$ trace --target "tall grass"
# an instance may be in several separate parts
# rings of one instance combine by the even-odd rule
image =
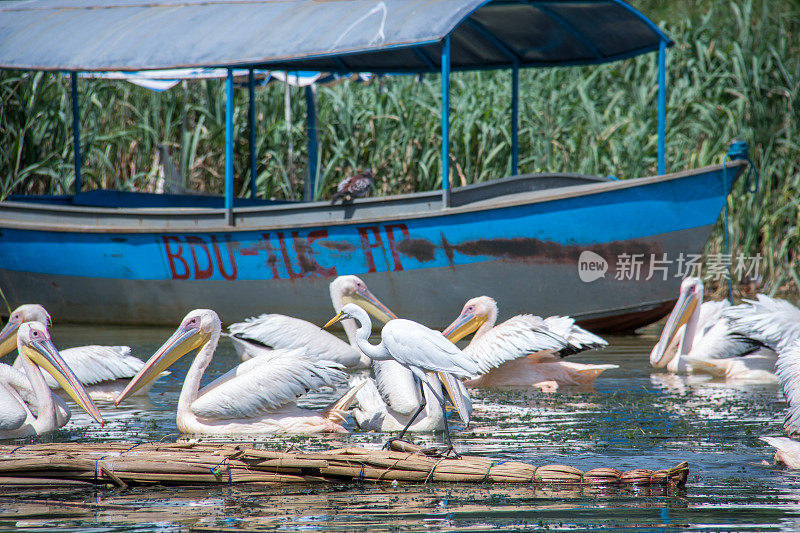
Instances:
[[[682,1],[667,3],[644,0],[633,3],[662,26],[677,44],[668,52],[667,162],[670,171],[720,162],[731,138],[747,139],[762,182],[757,194],[747,194],[739,182],[730,201],[733,253],[765,256],[763,273],[769,289],[800,284],[798,273],[800,158],[799,102],[800,72],[800,4],[747,0]],[[653,54],[599,67],[555,68],[520,72],[520,172],[565,171],[627,178],[656,173],[656,60]],[[118,81],[80,80],[80,96],[84,189],[108,187],[130,190],[152,190],[155,182],[157,143],[167,144],[192,189],[219,193],[223,190],[224,118],[224,81],[195,82],[158,94]],[[317,120],[320,145],[317,198],[327,197],[340,178],[366,166],[377,170],[376,188],[380,195],[441,187],[440,88],[438,75],[422,77],[385,77],[368,84],[345,83],[317,89]],[[13,193],[65,193],[73,190],[70,79],[56,74],[5,72],[0,75],[0,170],[0,198]],[[497,178],[510,174],[510,73],[494,71],[453,74],[451,102],[451,181],[455,186]],[[307,169],[303,89],[291,88],[293,161],[289,161],[282,86],[275,83],[257,91],[257,185],[261,197],[300,198]],[[235,189],[243,196],[249,188],[246,91],[238,90],[235,105]],[[717,229],[707,251],[719,252],[722,245],[721,227]]]

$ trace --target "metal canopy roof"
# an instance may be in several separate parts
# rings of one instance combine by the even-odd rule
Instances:
[[[292,70],[399,72],[438,72],[441,67],[441,39],[451,35],[451,70],[603,63],[659,49],[660,42],[670,43],[669,38],[639,12],[619,0],[574,1],[454,0],[33,0],[16,2],[0,2],[0,68],[86,71],[139,70],[192,67],[258,66]]]

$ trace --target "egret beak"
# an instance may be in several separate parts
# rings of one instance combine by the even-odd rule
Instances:
[[[17,346],[16,333],[21,323],[20,321],[14,321],[11,317],[9,320],[0,332],[0,358],[14,350]]]
[[[469,427],[470,419],[468,409],[461,393],[461,389],[458,385],[456,377],[451,374],[442,372],[437,372],[438,375],[450,399],[463,422]]]
[[[344,313],[345,312],[341,311],[336,315],[323,326],[323,329],[326,329],[331,326],[342,320],[344,317]]]
[[[342,296],[343,303],[353,303],[358,305],[375,318],[385,323],[393,319],[399,318],[365,287],[356,290],[355,294]]]
[[[650,357],[651,364],[655,367],[665,367],[669,362],[677,353],[677,349],[667,349],[674,343],[674,338],[681,326],[685,325],[689,320],[697,308],[698,304],[698,296],[696,292],[686,293],[682,292],[675,306],[669,316],[665,326],[658,341],[651,352]]]
[[[72,370],[66,363],[50,339],[40,341],[30,341],[21,347],[22,355],[30,361],[50,373],[65,392],[103,427],[104,421],[98,409],[89,396],[87,392]]]
[[[486,316],[478,316],[471,313],[463,313],[442,332],[444,336],[454,343],[460,340],[467,335],[477,330],[486,322],[487,318]]]
[[[199,327],[188,327],[181,326],[173,334],[156,352],[145,364],[142,368],[131,380],[127,386],[115,401],[115,406],[141,388],[159,377],[164,371],[181,357],[205,344],[209,338],[209,334],[203,333]]]

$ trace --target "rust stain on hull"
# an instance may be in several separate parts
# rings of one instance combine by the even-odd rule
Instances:
[[[355,245],[346,241],[319,240],[318,242],[319,246],[336,251],[343,252],[351,252],[355,249]]]
[[[404,255],[416,259],[421,262],[429,262],[435,260],[436,249],[436,245],[430,241],[425,239],[416,239],[408,238],[400,241],[397,245],[397,250]]]
[[[584,245],[566,245],[552,241],[547,241],[531,238],[514,238],[502,239],[480,239],[452,245],[453,250],[466,256],[490,256],[512,261],[525,261],[542,259],[547,262],[560,263],[576,263],[582,251],[591,250],[609,260],[623,254],[640,254],[647,258],[652,254],[662,254],[662,247],[660,243],[639,240],[621,241]]]

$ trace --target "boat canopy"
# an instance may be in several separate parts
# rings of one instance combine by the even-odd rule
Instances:
[[[658,51],[658,173],[665,173],[665,112],[666,102],[665,49],[673,43],[658,27],[634,8],[620,0],[110,0],[29,0],[0,2],[0,68],[70,72],[73,110],[73,134],[76,195],[81,191],[80,132],[77,81],[79,72],[132,71],[185,68],[226,68],[225,205],[227,222],[233,225],[233,69],[248,68],[251,196],[256,198],[255,121],[254,96],[255,70],[396,73],[440,72],[442,87],[442,196],[444,209],[450,204],[449,163],[449,90],[450,71],[505,68],[511,70],[511,170],[518,174],[519,68],[598,64]],[[317,169],[316,115],[312,91],[306,86],[309,173],[306,185],[306,200],[313,199]]]
[[[509,0],[144,0],[37,0],[0,2],[0,68],[33,70],[120,71],[193,67],[251,67],[338,72],[440,72],[443,40],[450,36],[450,70],[551,66],[601,63],[658,50],[661,43],[671,44],[669,38],[637,10],[618,0],[559,0],[537,1]]]

